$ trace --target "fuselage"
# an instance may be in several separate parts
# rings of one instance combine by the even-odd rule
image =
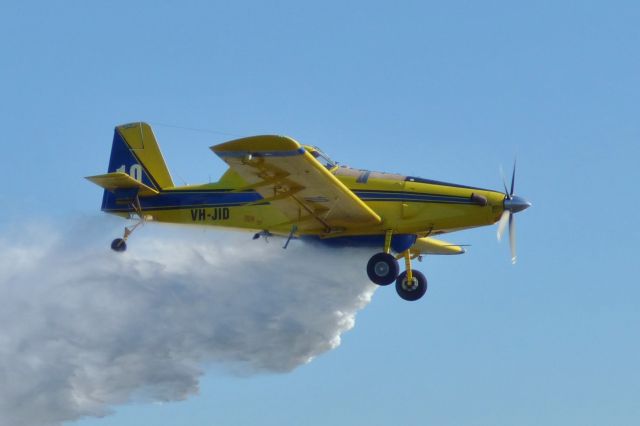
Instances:
[[[360,235],[383,235],[387,229],[396,233],[420,236],[435,235],[475,227],[490,225],[498,221],[502,213],[505,194],[496,191],[394,174],[369,171],[334,165],[329,165],[330,172],[383,219],[379,225],[318,236],[322,238],[330,238]],[[241,189],[247,185],[230,169],[218,182],[206,184],[175,187],[164,190],[154,197],[140,199],[142,210],[148,219],[161,222],[215,226],[258,231],[265,230],[275,234],[288,234],[291,228],[290,221],[276,208],[263,200],[262,196],[252,189]],[[112,203],[103,202],[103,210],[124,216],[132,213],[128,205],[114,208]]]

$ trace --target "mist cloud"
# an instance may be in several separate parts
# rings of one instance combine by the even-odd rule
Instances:
[[[374,290],[363,271],[369,252],[350,249],[330,250],[295,241],[284,252],[278,239],[266,244],[243,233],[232,234],[189,228],[170,228],[154,225],[135,234],[126,253],[112,253],[107,246],[115,235],[113,221],[100,219],[83,221],[64,234],[51,226],[36,226],[32,224],[11,235],[5,230],[0,241],[0,425],[51,425],[85,416],[102,416],[108,414],[111,406],[137,399],[168,401],[184,399],[198,391],[198,382],[206,364],[215,363],[242,374],[265,372],[287,372],[340,345],[340,335],[354,326],[355,313],[369,302]]]

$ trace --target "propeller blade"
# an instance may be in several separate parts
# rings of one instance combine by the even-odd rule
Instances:
[[[516,250],[516,237],[515,222],[515,218],[512,213],[509,218],[509,241],[511,254],[511,258],[512,264],[515,264],[517,259]]]
[[[507,198],[510,198],[509,192],[507,187],[506,180],[503,168],[504,167],[500,166],[500,173],[502,180],[503,185],[505,190],[505,194]]]
[[[505,191],[505,196],[503,202],[503,211],[498,221],[497,238],[500,242],[505,232],[508,221],[509,233],[509,244],[512,264],[515,264],[517,260],[516,238],[515,219],[514,214],[524,210],[530,207],[532,204],[522,197],[516,196],[515,191],[516,159],[514,158],[510,189],[508,189],[502,167],[500,167],[500,171]]]
[[[515,177],[516,171],[516,161],[514,158],[514,162],[512,176],[511,185],[511,189],[509,193],[510,198],[513,196],[514,192]]]
[[[499,221],[497,233],[497,237],[498,241],[501,241],[503,235],[508,221],[511,216],[511,212],[509,210],[505,210],[502,214]]]

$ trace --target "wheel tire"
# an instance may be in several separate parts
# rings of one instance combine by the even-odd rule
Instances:
[[[384,253],[378,253],[371,257],[367,265],[367,273],[370,280],[376,284],[383,286],[391,284],[395,280],[398,275],[399,269],[398,262],[392,254]]]
[[[112,241],[111,245],[111,249],[117,252],[123,252],[126,250],[127,246],[125,240],[121,238],[117,238]]]
[[[412,270],[412,273],[414,281],[414,285],[410,287],[407,281],[407,275],[406,271],[402,272],[397,278],[396,283],[396,291],[401,298],[407,301],[415,301],[421,298],[427,292],[427,279],[420,271]]]

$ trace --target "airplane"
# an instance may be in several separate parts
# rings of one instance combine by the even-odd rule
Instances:
[[[304,145],[289,137],[272,135],[251,136],[212,146],[211,150],[229,166],[218,182],[206,184],[175,186],[151,127],[143,121],[116,126],[107,173],[86,178],[104,189],[101,209],[105,212],[136,220],[134,225],[126,227],[123,236],[112,241],[111,248],[118,253],[126,250],[126,241],[137,227],[150,220],[161,222],[224,227],[254,231],[254,239],[276,235],[286,237],[285,249],[292,239],[314,240],[333,246],[365,246],[378,251],[369,260],[366,269],[368,277],[374,283],[384,287],[394,282],[398,296],[407,301],[419,300],[427,291],[427,278],[419,271],[412,268],[412,259],[421,260],[423,255],[457,255],[465,252],[464,247],[433,238],[441,234],[498,223],[497,237],[501,239],[508,224],[512,262],[516,261],[515,228],[514,214],[531,207],[530,201],[514,194],[515,162],[509,190],[505,181],[503,192],[390,173],[378,172],[338,165],[317,147]],[[404,260],[405,270],[400,272],[399,260]]]

